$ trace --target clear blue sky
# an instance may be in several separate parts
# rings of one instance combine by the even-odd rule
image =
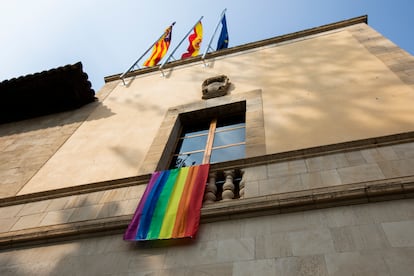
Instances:
[[[176,21],[172,36],[170,51],[175,47],[199,17],[203,15],[204,39],[200,51],[205,49],[222,10],[227,7],[227,21],[230,39],[229,47],[290,33],[367,14],[369,25],[410,53],[414,55],[414,41],[412,29],[414,25],[414,1],[408,0],[381,1],[375,0],[293,0],[286,1],[276,0],[219,0],[197,1],[180,0],[172,1],[160,0],[156,1],[126,0],[15,0],[3,1],[0,10],[0,34],[1,40],[0,63],[0,81],[81,61],[96,92],[104,85],[104,77],[123,72],[158,38],[169,24]],[[179,57],[188,45],[182,45],[175,56]]]

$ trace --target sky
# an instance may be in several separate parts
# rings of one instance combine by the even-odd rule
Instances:
[[[198,20],[203,15],[203,41],[201,45],[201,54],[205,50],[217,24],[221,13],[225,7],[229,37],[229,47],[287,34],[363,15],[368,15],[368,25],[414,56],[414,39],[413,35],[414,17],[411,13],[414,9],[414,0],[289,0],[214,0],[200,1],[178,0],[174,1],[158,0],[27,0],[1,0],[0,17],[0,81],[55,68],[80,61],[92,84],[92,88],[97,92],[104,84],[104,77],[124,72],[143,54],[171,23],[175,21],[169,53],[174,49]],[[173,56],[178,59],[188,46],[186,39]]]

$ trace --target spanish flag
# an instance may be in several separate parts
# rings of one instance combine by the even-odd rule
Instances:
[[[171,40],[172,28],[174,24],[170,25],[165,31],[163,36],[156,42],[154,46],[150,57],[145,61],[143,65],[149,67],[157,65],[162,58],[164,57],[168,50]]]
[[[197,56],[199,53],[200,48],[202,40],[202,25],[200,20],[196,25],[195,25],[193,33],[188,37],[189,41],[189,45],[187,49],[187,52],[183,54],[181,58],[184,59],[190,57]]]
[[[198,230],[201,212],[202,203],[209,170],[209,163],[196,166],[179,168],[165,171],[160,171],[154,172],[138,205],[135,213],[124,235],[124,240],[139,241],[182,239],[194,238]]]

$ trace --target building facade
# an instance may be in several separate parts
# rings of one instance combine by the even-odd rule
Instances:
[[[73,110],[0,125],[1,174],[0,193],[0,271],[2,275],[47,274],[76,275],[410,275],[414,273],[414,203],[412,197],[414,189],[414,58],[367,25],[367,17],[363,16],[307,30],[210,53],[203,60],[198,57],[168,63],[161,73],[156,66],[130,72],[122,82],[117,74],[105,78],[106,83],[96,96],[98,100]],[[200,162],[207,154],[211,163],[198,236],[191,243],[163,246],[150,246],[122,241],[122,236],[143,193],[152,172]],[[225,144],[211,146],[208,154],[198,148],[183,149],[186,130],[195,138],[200,138],[198,131],[210,131],[213,120],[216,128],[230,125],[240,136],[221,131]],[[215,90],[220,83],[225,87],[223,96]]]

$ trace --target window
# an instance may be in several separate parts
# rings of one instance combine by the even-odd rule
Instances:
[[[245,144],[246,139],[245,134],[245,118],[244,113],[228,116],[214,117],[208,120],[203,121],[193,120],[193,123],[184,123],[182,129],[177,145],[176,150],[173,156],[170,168],[175,168],[208,163],[214,163],[243,158],[245,157]]]
[[[205,130],[209,129],[211,119],[218,118],[217,125],[221,126],[220,118],[232,118],[240,116],[245,124],[244,129],[244,144],[239,146],[245,150],[239,151],[241,157],[231,157],[228,152],[232,152],[237,149],[236,144],[234,148],[228,146],[221,149],[217,146],[210,159],[211,163],[240,158],[247,158],[266,154],[263,109],[263,104],[260,89],[247,92],[224,96],[217,99],[206,100],[190,103],[169,108],[163,120],[150,148],[146,154],[138,173],[143,174],[172,168],[176,161],[172,158],[178,158],[179,149],[181,141],[179,137],[183,137],[186,131]],[[188,158],[185,162],[190,165],[194,160],[190,162]],[[218,143],[222,140],[218,138],[214,140]],[[205,147],[203,148],[197,150],[204,151]],[[223,156],[230,158],[224,160]],[[195,157],[195,151],[191,156]]]

